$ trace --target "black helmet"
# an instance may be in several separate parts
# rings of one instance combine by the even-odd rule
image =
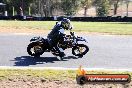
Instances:
[[[72,28],[71,23],[70,25],[70,20],[66,18],[64,18],[61,20],[61,24],[63,28],[67,30],[71,30]]]

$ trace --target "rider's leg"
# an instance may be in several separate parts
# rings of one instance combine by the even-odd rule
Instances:
[[[50,45],[50,46],[53,50],[53,52],[55,52],[59,53],[59,55],[60,57],[64,57],[65,55],[64,50],[61,48],[60,48],[57,46],[58,42],[54,40],[49,38],[48,41]]]
[[[64,50],[63,49],[58,47],[59,46],[55,46],[56,51],[58,52],[60,57],[64,57],[65,55]]]

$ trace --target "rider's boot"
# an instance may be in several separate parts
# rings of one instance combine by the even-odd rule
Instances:
[[[59,55],[59,60],[63,60],[65,55],[65,53],[64,52],[60,52]]]

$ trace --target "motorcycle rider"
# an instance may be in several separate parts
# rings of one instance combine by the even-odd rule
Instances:
[[[62,59],[65,55],[65,54],[62,48],[58,47],[57,45],[59,41],[64,41],[64,35],[65,37],[64,31],[67,30],[71,30],[72,28],[71,24],[69,19],[65,18],[64,17],[61,21],[57,22],[53,29],[52,30],[48,35],[47,37],[50,45],[53,49],[55,49],[58,54],[59,52],[59,55]]]

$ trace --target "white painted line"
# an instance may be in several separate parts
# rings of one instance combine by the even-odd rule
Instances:
[[[78,68],[71,68],[57,67],[18,67],[14,66],[16,67],[10,66],[0,66],[0,70],[5,69],[9,69],[18,70],[16,69],[21,70],[26,70],[30,69],[35,70],[48,70],[46,69],[53,70],[78,70]],[[83,67],[81,68],[87,71],[94,71],[92,70],[97,71],[127,71],[132,72],[132,69],[114,69],[100,68],[83,68]]]
[[[4,33],[2,34],[0,34],[0,36],[4,36],[15,35],[32,35],[34,34],[28,33],[5,33],[7,34]]]
[[[47,36],[44,32],[43,34],[39,34],[35,33],[37,34],[31,33],[2,33],[4,34],[0,33],[0,36],[7,36],[11,35],[9,36],[14,35],[21,35],[19,36],[23,35],[21,36],[26,35],[30,35],[43,36]]]
[[[13,33],[13,35],[32,35],[32,33]]]

